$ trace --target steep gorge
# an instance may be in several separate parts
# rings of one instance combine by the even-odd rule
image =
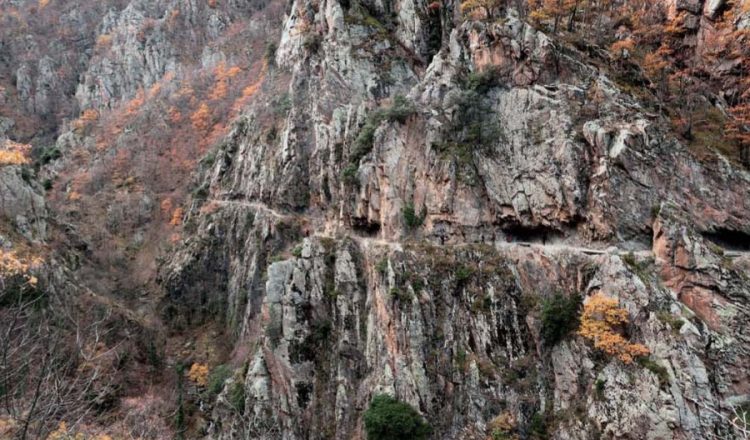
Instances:
[[[375,394],[391,394],[416,409],[432,427],[432,438],[680,439],[741,438],[731,419],[750,402],[750,311],[749,256],[742,241],[750,232],[750,175],[737,158],[720,151],[696,152],[649,96],[638,92],[592,51],[534,28],[518,7],[504,4],[493,20],[465,17],[454,1],[349,2],[330,0],[281,2],[136,0],[104,2],[89,11],[81,1],[11,2],[2,12],[53,21],[52,8],[65,21],[89,23],[52,55],[15,47],[8,35],[23,35],[22,19],[7,28],[0,49],[0,80],[7,81],[2,110],[22,104],[26,109],[2,114],[0,136],[31,143],[41,159],[32,174],[24,164],[0,168],[2,210],[13,246],[24,243],[47,257],[37,272],[50,298],[78,309],[93,341],[78,339],[76,371],[97,371],[111,380],[83,390],[74,419],[62,408],[33,426],[40,439],[66,421],[66,431],[140,438],[365,439],[363,415]],[[617,300],[630,321],[620,331],[649,350],[649,356],[631,364],[606,355],[574,332],[552,343],[545,339],[545,306],[554,296],[589,298],[600,293]],[[677,1],[673,7],[706,24],[725,6]],[[0,433],[21,438],[30,417],[0,411]],[[45,65],[65,65],[71,53],[80,56],[73,72],[54,76]],[[43,134],[28,129],[47,120]],[[62,325],[54,331],[72,335],[75,329]],[[738,16],[735,27],[747,26],[747,17]],[[43,35],[32,21],[29,35]]]

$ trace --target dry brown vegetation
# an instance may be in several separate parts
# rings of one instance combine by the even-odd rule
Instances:
[[[688,12],[668,9],[669,2],[656,2],[648,0],[526,0],[528,17],[539,26],[589,52],[601,55],[595,48],[609,48],[609,59],[615,78],[625,91],[631,91],[653,104],[656,110],[664,112],[676,131],[698,156],[717,151],[748,166],[750,162],[748,140],[750,129],[747,107],[750,98],[750,31],[735,28],[735,19],[747,8],[746,3],[734,1],[712,18],[691,16]]]
[[[31,146],[27,144],[23,144],[7,140],[6,140],[0,149],[0,166],[7,165],[22,165],[30,163],[29,157],[29,153],[31,149]]]
[[[157,301],[160,293],[156,282],[156,257],[180,240],[185,206],[191,187],[191,178],[201,159],[228,131],[226,124],[255,101],[277,93],[289,83],[285,74],[269,75],[263,55],[268,35],[256,35],[242,15],[209,44],[227,60],[205,68],[195,61],[207,42],[184,37],[195,34],[178,6],[162,21],[148,20],[135,31],[140,41],[163,25],[185,59],[181,67],[110,106],[76,110],[70,88],[53,105],[55,115],[42,115],[25,105],[14,81],[15,72],[0,64],[0,113],[17,121],[11,132],[25,143],[0,144],[2,164],[33,164],[34,154],[25,142],[52,145],[53,134],[67,117],[75,134],[88,140],[59,159],[60,171],[48,193],[49,204],[60,213],[61,223],[75,223],[75,230],[51,230],[50,247],[71,252],[82,265],[77,276],[86,287],[68,285],[50,288],[50,281],[36,273],[35,266],[45,264],[32,255],[44,256],[47,252],[2,251],[0,265],[7,275],[0,275],[0,353],[7,355],[0,362],[0,438],[38,438],[172,438],[175,434],[174,419],[179,399],[195,399],[195,385],[186,385],[185,396],[177,397],[178,385],[185,377],[164,364],[164,358],[183,359],[201,351],[204,365],[220,365],[229,349],[214,340],[219,330],[204,327],[165,339],[157,309],[148,306],[145,313],[134,313],[133,301]],[[79,30],[57,24],[65,3],[52,0],[32,7],[0,4],[0,37],[5,41],[18,41],[28,33],[39,39],[39,53],[12,52],[13,59],[33,61],[52,49],[51,40],[75,53],[81,43],[90,46],[93,58],[104,57],[121,42],[117,33],[96,36],[94,30],[105,10],[122,7],[123,0],[96,1],[87,17],[92,28]],[[80,72],[75,65],[59,65],[59,84],[75,84]],[[274,1],[257,12],[277,21],[282,18],[283,6]],[[228,2],[206,2],[203,7],[229,8]],[[39,141],[42,132],[50,133],[45,142]],[[186,351],[187,341],[196,347]]]

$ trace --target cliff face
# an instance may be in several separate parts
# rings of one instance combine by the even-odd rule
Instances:
[[[467,22],[454,26],[450,2],[437,9],[409,2],[347,6],[334,2],[299,2],[293,4],[276,56],[278,68],[292,71],[289,112],[271,137],[262,123],[262,111],[248,111],[219,149],[214,163],[203,170],[203,210],[193,209],[196,233],[162,272],[173,303],[188,311],[198,302],[214,304],[234,331],[246,364],[231,381],[244,387],[244,412],[240,415],[227,394],[221,394],[211,415],[210,435],[219,438],[361,438],[361,416],[374,392],[393,394],[417,407],[433,425],[436,438],[487,438],[493,418],[508,413],[522,439],[532,435],[534,416],[544,414],[552,438],[704,438],[731,435],[724,419],[730,406],[746,399],[748,342],[746,332],[748,292],[743,257],[729,262],[707,238],[734,237],[722,244],[744,246],[748,236],[748,173],[725,160],[698,161],[646,104],[628,95],[582,54],[558,44],[521,21],[511,9],[498,23]],[[599,292],[618,299],[630,316],[629,337],[649,347],[653,364],[634,366],[600,356],[578,337],[547,348],[540,339],[539,303],[556,292],[589,295]]]
[[[0,168],[2,214],[30,240],[49,240],[62,271],[56,284],[73,298],[95,296],[95,309],[111,307],[124,323],[99,349],[120,356],[122,340],[136,355],[116,362],[120,371],[136,372],[104,394],[108,401],[88,417],[103,427],[133,431],[126,421],[148,415],[152,428],[137,426],[143,438],[162,438],[177,432],[189,438],[332,439],[365,438],[363,416],[375,394],[390,394],[418,409],[439,439],[554,438],[704,439],[737,437],[735,413],[750,401],[750,283],[750,174],[734,157],[688,143],[676,133],[658,97],[627,84],[595,48],[553,37],[530,25],[516,7],[504,5],[493,19],[464,18],[455,2],[296,0],[290,3],[234,1],[112,1],[87,11],[79,2],[39,3],[42,24],[48,7],[63,8],[62,21],[80,22],[81,36],[62,41],[54,58],[34,51],[20,64],[20,49],[3,38],[0,80],[13,76],[2,104],[24,104],[6,120],[57,114],[48,121],[57,143],[43,150],[37,177],[49,181],[46,204],[39,183],[25,184],[19,167]],[[650,354],[632,363],[607,355],[573,330],[549,341],[549,301],[580,296],[585,303],[600,294],[616,299],[628,318],[617,326],[618,335],[647,348]],[[729,7],[724,2],[677,2],[668,9],[697,21],[684,43],[699,52],[716,16]],[[51,75],[45,66],[65,63],[73,53],[80,56],[69,75]],[[34,140],[25,127],[0,121],[0,129],[19,140]],[[213,379],[200,378],[200,366],[208,364]],[[739,14],[732,25],[741,29],[747,17]]]

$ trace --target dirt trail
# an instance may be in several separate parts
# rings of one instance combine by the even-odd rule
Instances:
[[[653,256],[653,252],[649,250],[632,251],[610,246],[604,249],[600,249],[556,243],[512,242],[494,244],[497,249],[511,249],[526,248],[540,250],[545,253],[553,254],[562,252],[579,253],[590,255],[621,255],[632,254],[636,256],[645,257]],[[283,213],[260,202],[253,202],[238,200],[209,199],[208,201],[221,206],[241,206],[261,211],[278,219],[286,220],[305,218],[301,215]],[[379,246],[388,247],[393,250],[402,250],[402,242],[373,237],[366,237],[355,235],[348,235],[361,246],[366,247]],[[745,255],[750,255],[750,251],[724,251],[724,257],[735,258]],[[326,238],[336,238],[335,236],[319,233],[314,234],[314,236]]]

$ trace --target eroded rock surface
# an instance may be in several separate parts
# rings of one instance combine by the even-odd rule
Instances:
[[[348,9],[336,1],[294,2],[276,56],[276,64],[291,71],[290,108],[280,132],[268,137],[258,111],[248,111],[218,151],[216,161],[202,171],[209,216],[196,212],[197,232],[163,270],[174,304],[187,308],[197,295],[222,303],[246,360],[245,368],[229,382],[210,415],[212,438],[363,438],[362,414],[374,393],[390,393],[413,405],[433,424],[435,438],[487,439],[491,419],[510,413],[522,439],[531,434],[534,419],[543,413],[552,439],[632,438],[704,438],[732,434],[725,418],[748,394],[747,273],[701,235],[714,230],[749,231],[749,174],[728,161],[698,161],[657,116],[649,113],[602,72],[522,22],[512,10],[496,23],[466,22],[456,27],[444,24],[446,11],[433,12],[408,1]],[[645,345],[651,352],[649,363],[627,365],[599,354],[576,335],[551,348],[540,341],[539,304],[556,292],[586,296],[599,292],[618,299],[629,315],[628,337]],[[239,414],[228,393],[241,382],[245,411]],[[440,46],[431,46],[424,23],[440,24]],[[699,15],[703,2],[678,2],[676,8]],[[189,280],[211,280],[212,291]],[[710,1],[706,16],[722,6]],[[384,24],[377,20],[390,11],[396,11]]]

